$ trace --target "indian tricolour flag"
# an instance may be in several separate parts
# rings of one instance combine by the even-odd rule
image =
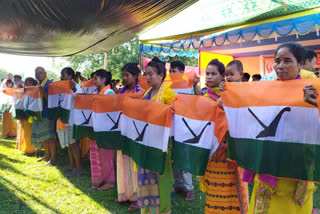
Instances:
[[[93,93],[96,88],[95,83],[94,85],[94,80],[92,77],[92,79],[84,81],[81,82],[82,93],[85,94],[93,94]]]
[[[320,181],[320,127],[319,110],[303,101],[303,89],[308,83],[312,83],[315,87],[320,88],[320,79],[315,80],[301,80],[242,83],[225,83],[226,90],[222,94],[222,100],[227,117],[228,125],[230,136],[228,140],[228,157],[233,160],[237,161],[238,165],[246,169],[262,174],[268,174],[273,176],[310,181]]]
[[[117,150],[121,149],[121,143],[120,120],[122,113],[122,104],[123,100],[126,95],[124,94],[117,95],[96,95],[94,99],[93,106],[93,115],[92,113],[94,131],[97,147],[112,150]]]
[[[192,80],[185,74],[170,74],[168,75],[167,75],[165,80],[164,81],[165,84],[175,92],[175,94],[181,93],[186,94],[191,94],[192,90]]]
[[[21,119],[26,118],[26,116],[24,112],[24,88],[15,88],[15,90],[13,92],[12,99],[14,107],[13,116],[13,117],[17,119]]]
[[[170,133],[172,115],[172,111],[169,105],[138,99],[126,97],[124,101],[123,109],[123,113],[121,117],[120,124],[122,147],[122,152],[132,158],[136,163],[144,168],[154,171],[160,174],[163,174],[165,166],[166,155]]]
[[[16,89],[12,88],[6,88],[2,90],[4,91],[2,92],[0,92],[0,112],[10,112],[12,108],[11,109],[12,105],[12,101],[13,91]]]
[[[97,95],[76,94],[74,102],[73,118],[74,122],[73,129],[73,138],[79,140],[80,140],[87,137],[93,140],[95,139],[94,134],[93,127],[93,123],[92,110],[94,98]]]
[[[219,144],[223,139],[227,130],[227,126],[226,117],[223,111],[219,107],[219,103],[212,100],[207,97],[191,95],[178,94],[173,101],[173,105],[175,109],[175,114],[174,114],[172,127],[173,131],[173,137],[172,158],[174,166],[184,171],[190,172],[195,175],[204,175],[209,158],[216,150]]]
[[[28,86],[30,87],[25,87],[23,103],[26,116],[30,116],[35,117],[36,120],[42,120],[42,102],[41,98],[40,89],[38,86]]]
[[[69,123],[70,111],[72,107],[72,99],[71,90],[69,85],[69,81],[56,81],[58,82],[53,82],[49,84],[48,99],[48,118],[51,120],[56,120],[59,118],[64,123]]]

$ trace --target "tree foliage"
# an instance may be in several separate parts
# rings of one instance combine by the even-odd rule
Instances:
[[[112,49],[107,52],[108,58],[108,69],[112,74],[114,79],[122,77],[121,69],[126,63],[133,62],[139,63],[139,42],[138,38],[135,38],[117,47]],[[86,55],[74,56],[64,58],[64,63],[59,67],[66,66],[72,67],[76,71],[80,71],[84,77],[89,77],[91,73],[98,69],[104,68],[104,53],[98,53],[96,54],[90,54]],[[178,60],[182,61],[185,65],[190,66],[198,66],[198,58],[191,58],[184,56],[183,57],[177,56],[173,57],[165,56],[159,56],[163,61],[170,62]],[[147,54],[143,56],[151,58],[155,55]]]
[[[6,75],[8,72],[6,69],[0,68],[0,78],[3,79],[1,78],[6,78]]]
[[[48,79],[51,80],[52,80],[56,81],[60,79],[58,75],[54,72],[49,70],[46,70]]]

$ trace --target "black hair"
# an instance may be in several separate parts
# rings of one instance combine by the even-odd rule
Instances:
[[[7,85],[8,83],[12,83],[10,84],[14,85],[13,81],[8,79],[8,81],[7,79],[5,84]]]
[[[178,68],[179,70],[184,72],[185,71],[185,67],[184,63],[183,63],[180,61],[175,61],[170,63],[170,67],[173,69]]]
[[[241,61],[237,60],[233,60],[227,64],[227,68],[229,66],[235,65],[240,72],[242,73],[243,71],[243,65]],[[249,76],[248,80],[250,78],[250,74]]]
[[[305,50],[302,45],[299,44],[294,42],[288,42],[284,43],[279,46],[278,47],[275,52],[275,58],[278,52],[281,48],[288,48],[292,54],[293,54],[296,59],[298,63],[304,63],[305,61]]]
[[[131,75],[136,76],[136,82],[138,82],[138,77],[140,73],[140,69],[138,67],[138,63],[128,63],[120,70],[124,71],[125,70],[131,74]],[[119,81],[120,83],[120,80]]]
[[[75,76],[75,71],[70,67],[66,67],[62,69],[61,72],[65,71],[67,74],[68,75],[70,76],[71,74],[73,80]]]
[[[261,80],[261,78],[262,78],[260,74],[255,74],[251,77],[259,80]]]
[[[221,76],[222,75],[225,73],[225,68],[224,64],[217,59],[214,59],[210,61],[207,66],[208,67],[209,65],[216,66]]]
[[[249,81],[250,77],[250,74],[249,73],[245,73],[244,72],[243,77],[248,79]]]
[[[109,72],[103,69],[100,69],[94,72],[95,76],[97,76],[101,78],[101,79],[104,78],[106,79],[105,84],[106,86],[111,84],[112,76],[111,72]]]
[[[312,50],[308,49],[305,49],[305,62],[308,58],[309,61],[312,61],[313,58],[317,58],[317,54]]]
[[[13,78],[20,78],[18,79],[22,80],[22,77],[19,75],[14,75]]]
[[[94,72],[90,74],[90,77],[91,79],[94,78],[95,72]]]
[[[121,69],[122,71],[125,70],[134,76],[138,76],[140,73],[140,69],[139,71],[138,64],[136,63],[128,63]]]
[[[163,74],[162,82],[166,77],[166,73],[165,62],[161,61],[159,58],[155,57],[153,57],[151,61],[147,64],[147,68],[149,66],[155,69],[158,75]]]
[[[29,81],[30,81],[32,86],[36,86],[37,85],[37,81],[33,78],[31,77],[29,77],[25,79],[25,84]]]

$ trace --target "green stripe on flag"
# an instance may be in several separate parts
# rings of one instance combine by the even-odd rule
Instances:
[[[105,132],[94,132],[97,146],[100,148],[111,150],[120,150],[121,148],[121,132],[119,131],[109,131]]]
[[[316,181],[320,182],[320,145],[316,145],[297,143],[280,142],[270,141],[264,141],[252,139],[243,139],[228,137],[228,158],[237,161],[238,165],[244,168],[260,174],[268,174],[273,176],[310,181]]]
[[[64,123],[69,123],[70,110],[65,109],[60,106],[59,107],[49,108],[48,111],[48,119],[51,120],[57,120],[60,116],[60,120]]]
[[[138,143],[127,137],[122,135],[121,138],[122,150],[123,154],[124,154],[130,157],[140,166],[146,169],[157,172],[157,173],[162,174],[164,173],[165,166],[166,152],[163,152],[162,150],[147,146]]]
[[[14,115],[15,119],[23,119],[27,118],[26,114],[25,114],[24,110],[19,109],[15,109],[15,117]]]
[[[95,140],[95,136],[94,134],[93,127],[81,126],[73,125],[73,138],[77,140],[79,140],[83,139],[87,137],[92,140]]]
[[[26,117],[31,117],[29,116],[35,117],[36,120],[40,120],[41,122],[42,118],[42,111],[39,112],[38,110],[38,112],[32,111],[25,109],[24,114],[25,112]]]
[[[204,175],[207,165],[209,157],[210,151],[209,149],[206,149],[194,146],[181,143],[173,140],[172,143],[172,158],[174,167],[191,173],[195,175]]]

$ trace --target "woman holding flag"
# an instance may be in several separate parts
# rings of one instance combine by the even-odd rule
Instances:
[[[251,199],[248,214],[261,213],[266,213],[270,214],[277,213],[288,213],[301,214],[312,213],[313,203],[313,193],[315,189],[314,183],[310,182],[301,181],[285,178],[274,177],[270,175],[259,174],[255,175],[254,172],[246,170],[244,174],[244,179],[249,182],[254,181],[254,187]],[[291,42],[282,44],[278,47],[275,53],[275,61],[274,68],[277,74],[277,81],[283,81],[301,79],[299,72],[303,65],[305,53],[304,48],[299,44]],[[314,88],[310,85],[309,85],[304,88],[305,97],[304,95],[304,100],[316,106],[315,98],[317,95]]]
[[[81,92],[81,89],[79,85],[74,82],[75,73],[73,69],[69,67],[66,67],[62,69],[61,74],[61,80],[65,80],[70,82],[69,83],[71,91],[72,99],[71,97],[72,107],[70,114],[69,123],[63,123],[59,118],[57,122],[57,134],[59,138],[61,147],[63,148],[68,147],[68,150],[70,163],[68,167],[64,169],[71,172],[71,175],[82,175],[81,155],[79,143],[76,140],[72,138],[73,134],[73,128],[74,100],[75,94]]]
[[[169,149],[166,158],[164,174],[160,175],[152,171],[143,168],[139,166],[138,173],[138,207],[141,208],[141,213],[146,214],[157,213],[164,214],[171,213],[171,194],[173,186],[173,176],[171,162],[171,154]],[[166,76],[166,71],[164,62],[160,61],[158,58],[154,57],[147,65],[145,74],[148,83],[151,88],[145,93],[143,99],[166,104],[171,104],[172,101],[175,95],[174,91],[166,86],[163,82]]]
[[[95,141],[90,141],[90,158],[91,168],[92,184],[92,188],[100,190],[105,190],[114,187],[115,178],[114,165],[114,151],[101,148],[98,147]],[[95,71],[94,78],[94,83],[96,88],[92,94],[107,95],[111,95],[116,93],[112,90],[110,86],[112,77],[111,73],[103,69],[98,69],[100,70]]]
[[[227,213],[236,213],[243,214],[247,213],[248,207],[248,185],[242,181],[241,176],[242,171],[235,162],[227,160],[227,142],[221,142],[219,146],[208,162],[207,169],[204,177],[201,181],[201,187],[205,188],[206,196],[205,213],[218,213],[222,212]],[[225,66],[218,59],[213,59],[208,63],[206,70],[206,81],[208,88],[208,92],[204,95],[215,101],[219,100],[221,95],[219,87],[220,83],[222,83],[223,77],[225,73]],[[240,78],[240,72],[242,72],[242,63],[241,66],[232,66],[232,72],[239,74]],[[233,64],[234,60],[229,63]]]
[[[117,150],[117,183],[118,197],[116,202],[124,202],[129,201],[130,205],[128,209],[129,212],[133,212],[137,211],[137,204],[138,188],[137,173],[134,169],[134,162],[131,158],[126,155],[122,154],[122,150]],[[145,91],[138,85],[138,78],[140,71],[136,63],[128,63],[122,68],[123,76],[123,82],[122,80],[124,86],[120,92],[120,94],[131,93],[135,93],[139,92],[143,93]]]

